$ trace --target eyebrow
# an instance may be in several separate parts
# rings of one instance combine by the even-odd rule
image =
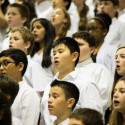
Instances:
[[[65,49],[61,48],[57,50],[57,51],[64,50]],[[53,52],[57,52],[56,51],[56,50],[53,50]]]

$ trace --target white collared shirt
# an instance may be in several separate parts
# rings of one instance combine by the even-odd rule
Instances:
[[[72,72],[67,75],[61,80],[66,81],[67,81],[75,84],[79,89],[80,93],[80,97],[78,103],[76,104],[76,108],[90,108],[95,109],[101,112],[101,113],[103,112],[103,108],[101,102],[100,93],[98,88],[95,84],[94,81],[91,80],[87,77],[82,76],[80,71],[81,70],[77,69],[76,70]],[[51,125],[53,120],[54,118],[55,120],[55,117],[49,114],[48,107],[48,102],[50,87],[50,86],[49,84],[45,90],[42,100],[41,116],[42,120],[42,124],[49,125]],[[58,78],[59,73],[58,72],[55,76],[55,80],[56,79],[60,80]]]
[[[108,69],[111,73],[114,78],[115,66],[115,56],[117,48],[118,47],[114,45],[114,46],[110,44],[104,43],[101,47],[96,57],[96,63],[101,64],[108,68]]]
[[[125,9],[123,9],[123,10],[119,12],[118,20],[121,22],[125,23]]]
[[[12,125],[22,125],[21,120],[13,116],[12,117]]]
[[[51,2],[50,0],[45,0],[41,2],[40,3],[36,2],[35,3],[35,7],[38,18],[44,18],[50,20],[50,18],[52,14],[51,7],[52,9]]]
[[[82,62],[77,64],[76,68],[81,68],[82,74],[83,75],[89,77],[90,79],[94,79],[92,80],[96,82],[94,83],[98,86],[101,96],[102,103],[103,107],[103,111],[105,111],[109,105],[110,101],[110,95],[112,87],[113,81],[113,76],[112,78],[111,74],[108,69],[104,66],[100,64],[94,63],[93,62],[91,58],[88,59]]]
[[[12,115],[13,116],[21,120],[22,124],[25,125],[37,125],[39,117],[40,107],[40,100],[36,92],[29,86],[28,86],[26,82],[22,81],[20,82],[19,83],[19,91],[11,107]]]
[[[44,91],[44,90],[48,83],[50,83],[52,80],[53,76],[50,76],[52,75],[46,73],[44,69],[42,68],[40,64],[39,64],[33,60],[32,60],[30,56],[28,55],[27,57],[28,61],[28,65],[25,73],[23,78],[25,79],[23,80],[26,80],[28,84],[29,85],[37,91]]]
[[[105,38],[105,43],[103,44],[109,44],[114,46],[118,48],[121,46],[124,46],[125,44],[125,24],[119,21],[117,20],[119,19],[113,18],[112,20],[112,24],[110,26],[108,33]]]

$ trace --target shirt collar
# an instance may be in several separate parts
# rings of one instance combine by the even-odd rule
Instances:
[[[75,68],[75,70],[66,75],[62,80],[68,80],[75,79],[77,77],[79,70],[78,68]],[[58,77],[59,76],[59,72],[58,71],[54,77],[55,79],[60,80]]]
[[[67,119],[60,123],[58,125],[68,125],[69,121],[69,118],[67,118]],[[56,123],[56,122],[55,120],[54,125],[57,125]]]
[[[78,63],[76,67],[80,67],[93,63],[92,58],[90,58],[80,63]]]

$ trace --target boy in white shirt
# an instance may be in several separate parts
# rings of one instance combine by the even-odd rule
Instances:
[[[105,45],[109,44],[114,46],[118,48],[121,46],[124,46],[125,44],[125,24],[121,22],[117,19],[118,13],[119,0],[99,0],[98,5],[99,9],[100,7],[100,12],[98,13],[102,12],[106,12],[105,13],[109,14],[109,15],[112,19],[112,24],[110,26],[108,33],[105,38]],[[117,25],[117,29],[116,27]]]
[[[76,108],[85,107],[87,107],[95,109],[101,112],[103,112],[99,93],[98,88],[95,84],[94,81],[90,80],[90,78],[86,77],[83,76],[85,75],[82,75],[80,70],[78,69],[75,70],[75,66],[76,66],[79,60],[79,54],[80,52],[78,44],[75,40],[69,37],[63,37],[54,42],[53,47],[53,63],[57,71],[58,71],[56,75],[55,74],[55,79],[71,82],[77,86],[80,92],[80,97],[78,102],[76,106]],[[41,113],[42,123],[48,125],[52,123],[50,113],[49,115],[48,106],[48,102],[50,86],[49,84],[48,86],[45,90],[42,100],[42,106]]]
[[[28,62],[27,70],[26,71],[23,78],[27,81],[28,84],[38,92],[40,92],[40,93],[42,97],[44,89],[47,85],[47,84],[51,82],[52,80],[52,78],[47,75],[40,65],[40,64],[37,63],[31,59],[30,55],[32,51],[34,44],[34,36],[29,29],[22,27],[16,27],[11,30],[11,31],[9,43],[9,48],[16,48],[21,50],[24,51],[27,56]]]
[[[77,68],[81,68],[82,70],[82,74],[83,74],[91,79],[93,79],[94,80],[96,85],[98,86],[100,93],[100,95],[102,99],[103,111],[105,112],[106,108],[107,109],[110,102],[110,95],[112,87],[113,81],[113,79],[110,72],[109,71],[105,66],[101,64],[93,63],[91,56],[92,52],[93,53],[95,49],[95,40],[94,36],[89,33],[90,32],[81,31],[79,32],[75,32],[77,33],[73,34],[73,38],[78,42],[80,49],[80,55],[79,62],[76,67]]]
[[[78,102],[79,96],[79,91],[77,87],[73,84],[69,82],[63,81],[54,80],[51,84],[51,87],[49,95],[48,103],[48,107],[50,114],[56,116],[57,118],[57,119],[54,123],[54,125],[68,125],[69,120],[69,116],[74,108],[77,102]]]
[[[22,78],[26,70],[27,66],[28,63],[27,58],[24,52],[18,49],[7,49],[9,50],[5,50],[0,53],[0,62],[2,65],[0,67],[0,73],[2,74],[6,74],[10,76],[16,80],[18,82],[19,86],[19,91],[11,107],[12,114],[15,118],[16,117],[21,120],[22,124],[25,125],[29,124],[32,125],[37,125],[39,116],[40,108],[40,100],[36,92],[29,86],[28,86],[26,82],[22,80]]]

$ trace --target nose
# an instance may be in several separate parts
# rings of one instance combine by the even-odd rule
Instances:
[[[35,33],[36,32],[36,28],[34,27],[32,31],[32,33]]]
[[[116,63],[119,63],[120,62],[120,58],[118,57],[115,59]]]
[[[49,97],[48,102],[48,104],[52,103],[52,99],[53,98]]]
[[[117,91],[113,94],[113,98],[118,98],[118,91]]]
[[[3,65],[1,63],[0,65],[0,73],[2,73],[2,71],[6,70],[5,69]]]
[[[101,10],[105,9],[104,8],[104,4],[101,4],[99,5]]]
[[[9,43],[12,44],[12,40],[13,42],[12,38],[10,38]]]

